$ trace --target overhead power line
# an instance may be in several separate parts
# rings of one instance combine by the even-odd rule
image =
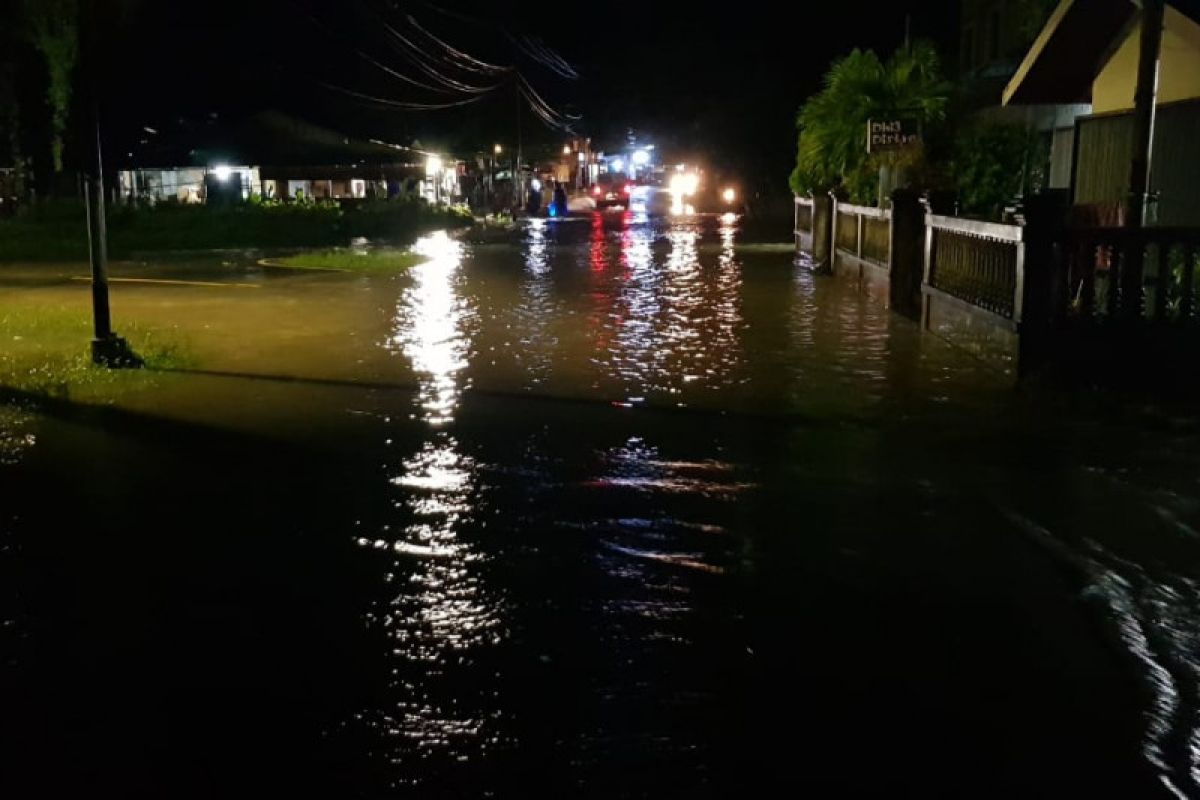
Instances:
[[[356,0],[378,22],[374,29],[383,43],[404,62],[392,64],[371,54],[360,45],[361,36],[351,38],[309,13],[307,19],[327,34],[334,35],[361,60],[390,78],[413,88],[439,97],[427,99],[400,99],[354,88],[341,81],[309,76],[320,87],[363,102],[408,111],[432,111],[462,107],[476,103],[511,83],[519,102],[548,128],[574,133],[570,125],[581,117],[556,110],[537,90],[516,65],[500,65],[480,59],[436,35],[411,14],[404,14],[402,21],[393,17],[398,8],[381,0]],[[523,35],[519,39],[500,27],[503,35],[519,52],[561,78],[576,80],[578,73],[565,60],[538,39]],[[445,9],[430,5],[438,13],[456,16]],[[422,77],[406,74],[405,67],[416,70]],[[486,24],[477,20],[466,19],[473,24]]]
[[[447,52],[450,56],[464,65],[460,68],[467,70],[493,74],[498,74],[510,71],[513,67],[505,67],[492,64],[477,59],[447,43],[430,32],[425,28],[411,15],[407,15],[406,19],[409,25]]]
[[[390,107],[416,111],[427,111],[440,110],[464,106],[483,100],[484,95],[475,96],[464,100],[440,103],[422,103],[403,101],[380,97],[353,90],[342,86],[318,79],[314,79],[315,83],[325,88],[357,99]]]

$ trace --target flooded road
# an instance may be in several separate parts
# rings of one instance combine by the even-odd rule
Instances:
[[[114,317],[182,341],[187,362],[100,406],[61,396],[0,411],[0,750],[0,793],[11,798],[115,791],[125,796],[518,797],[727,797],[731,796],[1110,797],[1200,796],[1200,654],[1196,570],[1200,553],[1200,430],[1184,419],[1128,417],[1027,401],[997,371],[896,317],[858,286],[812,275],[787,247],[742,244],[736,221],[702,218],[665,225],[615,216],[526,224],[515,243],[474,245],[434,234],[416,246],[429,261],[397,276],[267,270],[246,254],[118,265],[123,277],[196,280],[220,285],[115,284]],[[69,268],[0,272],[0,306],[87,307],[87,287]]]

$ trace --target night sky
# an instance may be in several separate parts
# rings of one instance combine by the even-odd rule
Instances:
[[[743,175],[748,183],[783,191],[794,153],[794,115],[802,100],[816,89],[830,60],[856,46],[889,52],[903,41],[905,15],[911,12],[913,36],[933,38],[947,52],[953,48],[957,23],[954,0],[899,0],[891,4],[854,0],[830,4],[731,3],[721,12],[706,3],[576,4],[539,0],[510,5],[454,2],[397,4],[384,0],[99,0],[100,6],[123,6],[125,15],[109,14],[101,44],[108,62],[102,102],[114,148],[133,147],[143,124],[168,129],[170,120],[238,119],[262,110],[279,110],[351,136],[401,142],[418,140],[461,155],[515,141],[517,94],[510,82],[465,108],[437,111],[399,109],[341,94],[329,85],[389,100],[426,103],[441,100],[385,74],[376,64],[423,78],[381,27],[388,20],[405,32],[404,15],[411,14],[429,31],[471,55],[498,65],[516,65],[555,110],[582,115],[574,129],[611,149],[631,131],[681,157],[694,156]],[[524,54],[504,34],[538,37],[579,71],[578,80],[565,79]],[[527,109],[521,117],[526,147],[559,147],[568,134],[545,128]],[[465,81],[478,77],[455,73]]]

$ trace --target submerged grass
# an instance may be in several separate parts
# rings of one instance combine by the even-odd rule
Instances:
[[[164,378],[157,371],[191,367],[191,358],[180,341],[168,333],[131,323],[122,324],[121,333],[137,353],[145,359],[147,370],[113,370],[93,365],[90,356],[91,322],[88,312],[65,306],[28,305],[14,306],[0,305],[0,387],[51,397],[94,402],[111,402],[124,392],[146,387]]]
[[[405,250],[388,249],[353,250],[347,249],[329,249],[270,259],[263,262],[268,265],[300,269],[333,270],[360,272],[374,272],[403,271],[424,261],[424,257]]]

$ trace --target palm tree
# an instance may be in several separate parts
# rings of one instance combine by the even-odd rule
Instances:
[[[872,194],[880,167],[904,167],[920,156],[912,153],[868,155],[866,145],[867,127],[869,120],[902,116],[916,119],[925,127],[945,120],[952,85],[942,77],[939,57],[931,44],[919,42],[900,48],[885,64],[873,51],[855,50],[833,64],[825,77],[825,88],[806,102],[797,116],[799,132],[797,162],[791,178],[792,189],[797,193],[844,188],[856,199],[864,200]]]

